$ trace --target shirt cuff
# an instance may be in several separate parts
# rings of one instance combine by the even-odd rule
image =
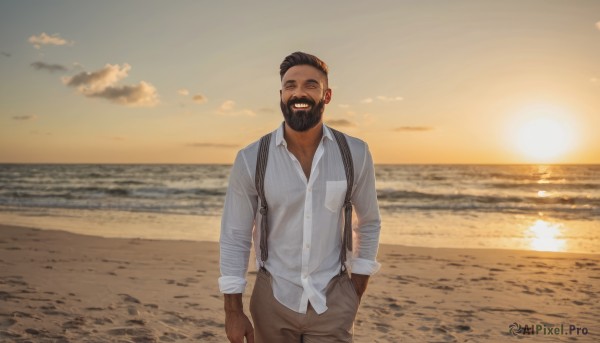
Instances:
[[[352,273],[364,275],[372,275],[376,273],[380,268],[381,264],[376,261],[366,259],[358,258],[350,258],[350,269]]]
[[[233,276],[221,276],[218,280],[220,292],[226,294],[231,294],[244,293],[247,282],[244,278]]]

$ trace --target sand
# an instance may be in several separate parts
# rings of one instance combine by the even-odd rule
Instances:
[[[92,237],[56,231],[0,226],[0,342],[225,342],[222,296],[218,289],[218,244],[209,242],[167,241]],[[355,342],[502,342],[529,339],[539,342],[600,342],[600,255],[503,250],[422,248],[382,245],[378,259],[383,265],[381,271],[372,277],[355,323]],[[539,337],[511,336],[508,327],[514,323],[540,326]],[[251,272],[245,297],[246,309],[255,274]],[[562,325],[564,334],[543,335],[543,327],[553,331]],[[568,336],[571,325],[579,328],[579,335],[574,331]]]

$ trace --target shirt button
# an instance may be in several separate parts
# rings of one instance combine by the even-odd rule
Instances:
[[[308,249],[310,248],[310,244],[305,244],[305,248]]]

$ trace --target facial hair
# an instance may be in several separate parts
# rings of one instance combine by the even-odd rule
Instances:
[[[313,100],[306,98],[293,98],[288,101],[287,105],[280,99],[280,106],[286,122],[294,131],[304,132],[316,126],[321,121],[324,110],[324,97],[315,105]],[[293,111],[292,106],[296,103],[306,103],[310,105],[310,110],[301,110]]]

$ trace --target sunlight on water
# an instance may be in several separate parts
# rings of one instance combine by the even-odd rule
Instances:
[[[548,192],[541,190],[542,191],[538,191],[537,196],[541,198],[547,197],[549,196]]]
[[[534,224],[527,229],[526,237],[531,237],[530,245],[533,250],[542,251],[565,251],[566,240],[557,238],[561,236],[561,225],[549,223],[542,220],[537,220]]]

